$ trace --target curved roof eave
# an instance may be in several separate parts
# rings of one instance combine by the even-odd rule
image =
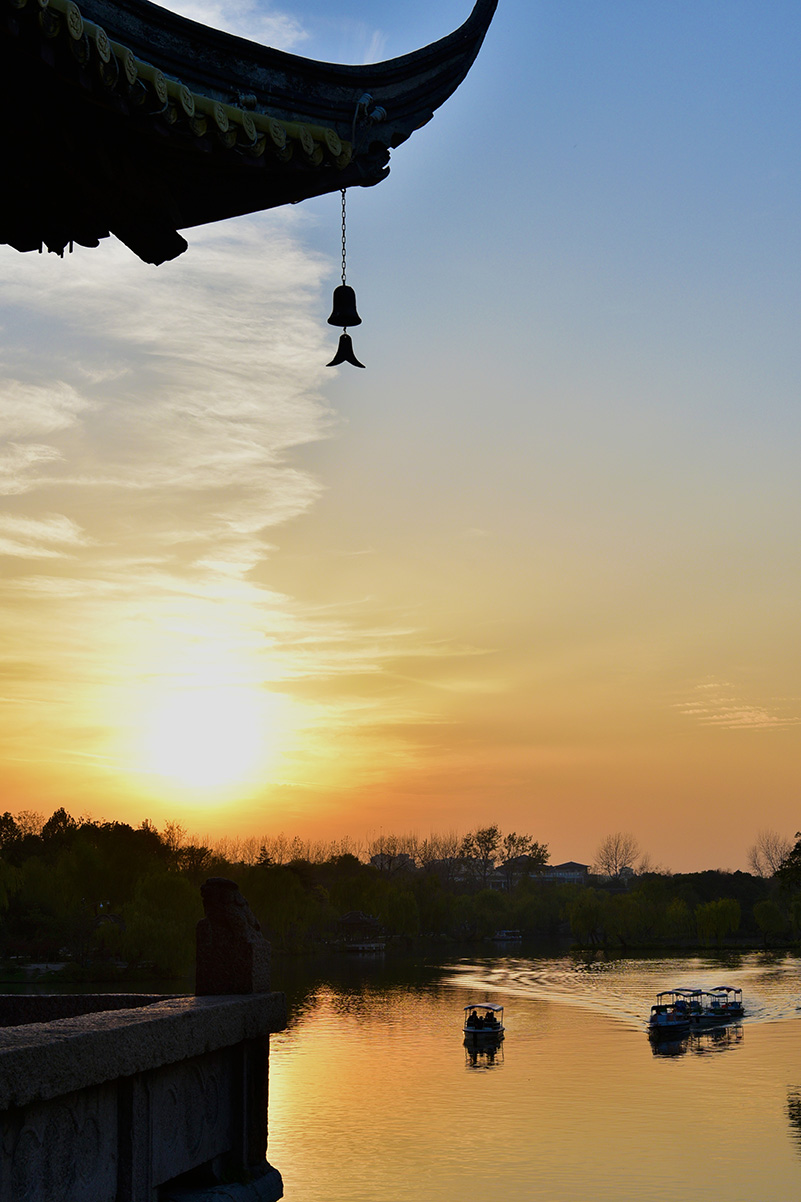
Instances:
[[[227,103],[244,94],[255,97],[255,109],[281,119],[323,124],[334,127],[341,137],[349,138],[356,104],[363,93],[369,93],[375,105],[387,112],[382,124],[371,126],[370,141],[396,147],[430,119],[436,109],[454,92],[467,74],[478,53],[497,6],[497,0],[477,0],[466,21],[451,34],[417,51],[379,63],[356,66],[320,62],[268,47],[208,27],[143,0],[82,0],[81,10],[111,35],[125,42],[138,55],[198,91]]]

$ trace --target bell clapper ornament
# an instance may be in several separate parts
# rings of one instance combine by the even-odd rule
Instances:
[[[348,327],[361,324],[361,319],[357,313],[355,292],[346,282],[346,189],[341,189],[342,220],[342,257],[341,284],[334,289],[332,311],[327,324],[344,327],[340,337],[337,351],[334,357],[327,366],[337,366],[346,362],[361,369],[365,366],[355,356],[351,338],[347,331]]]

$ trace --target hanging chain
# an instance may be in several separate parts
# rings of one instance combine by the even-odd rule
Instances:
[[[341,274],[342,285],[345,285],[346,281],[346,189],[342,188],[341,191],[342,232],[341,245],[342,243]]]

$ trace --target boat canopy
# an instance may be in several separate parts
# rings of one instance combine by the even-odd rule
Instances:
[[[469,1004],[464,1007],[465,1012],[481,1009],[486,1011],[495,1012],[502,1012],[504,1007],[502,1005],[484,1002],[478,1002]]]

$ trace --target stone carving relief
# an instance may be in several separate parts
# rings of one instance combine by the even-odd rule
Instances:
[[[18,1202],[39,1202],[46,1198],[63,1198],[73,1202],[114,1202],[117,1190],[117,1115],[113,1086],[103,1086],[67,1095],[57,1100],[7,1112],[3,1117],[3,1157],[0,1197]]]
[[[233,1118],[231,1100],[232,1079],[228,1053],[224,1050],[185,1063],[160,1070],[153,1078],[150,1085],[151,1125],[158,1138],[154,1140],[153,1182],[158,1185],[199,1163],[230,1151],[232,1142]]]

